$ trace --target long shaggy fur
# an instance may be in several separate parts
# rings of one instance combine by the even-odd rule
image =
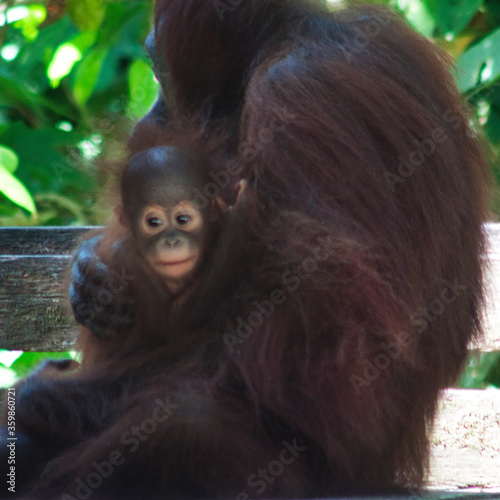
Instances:
[[[158,0],[156,12],[157,67],[169,69],[168,77],[160,75],[172,125],[168,133],[147,134],[147,124],[158,119],[151,115],[135,130],[132,143],[143,148],[167,136],[172,143],[181,122],[202,123],[206,144],[219,139],[217,174],[248,179],[253,194],[248,209],[248,225],[256,256],[245,276],[235,274],[234,292],[188,346],[173,350],[170,333],[148,345],[146,331],[128,338],[124,351],[117,340],[108,351],[104,341],[89,340],[108,355],[75,379],[40,381],[21,389],[18,426],[29,435],[58,441],[64,451],[47,464],[43,475],[33,483],[37,498],[53,498],[64,493],[76,496],[77,478],[95,485],[92,498],[232,498],[325,496],[349,493],[370,493],[422,486],[428,464],[429,432],[440,391],[454,381],[465,363],[468,342],[480,332],[480,311],[483,298],[482,275],[487,167],[481,149],[448,70],[450,63],[443,53],[387,11],[371,8],[331,12],[320,2],[301,0],[246,0],[235,6],[210,0]],[[113,460],[123,459],[102,482],[90,476],[99,464]],[[31,395],[24,407],[23,390]],[[44,438],[40,422],[49,426]],[[156,296],[145,296],[154,307]]]

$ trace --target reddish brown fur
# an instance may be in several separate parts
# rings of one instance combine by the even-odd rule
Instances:
[[[328,13],[317,1],[257,0],[241,3],[220,22],[212,0],[159,0],[156,11],[158,64],[172,68],[170,87],[160,74],[171,108],[169,137],[175,142],[175,130],[183,120],[204,123],[207,144],[223,139],[227,162],[220,168],[247,179],[255,191],[247,210],[257,258],[231,298],[220,306],[213,320],[191,338],[191,346],[172,352],[169,341],[148,349],[148,332],[142,329],[126,352],[115,343],[119,358],[95,370],[76,387],[50,382],[40,389],[72,403],[74,414],[86,414],[85,405],[103,413],[89,429],[78,429],[81,442],[54,461],[39,490],[42,497],[75,490],[75,477],[87,477],[93,463],[108,459],[110,451],[119,450],[127,459],[94,493],[94,498],[247,498],[259,495],[251,476],[278,459],[285,444],[295,443],[301,452],[260,494],[283,497],[367,493],[422,486],[428,462],[429,432],[440,391],[454,381],[465,363],[468,342],[480,332],[480,308],[483,300],[481,260],[484,242],[481,224],[486,220],[486,163],[447,68],[450,63],[443,53],[384,10],[366,9]],[[128,453],[119,436],[152,414],[156,399],[169,397],[178,407],[134,453]],[[282,292],[272,314],[243,338],[237,336],[238,317],[248,322],[258,306],[278,294]],[[161,136],[148,134],[150,124],[158,131],[159,117],[150,115],[138,125],[130,143],[133,148],[149,147]],[[419,148],[415,141],[435,147],[411,173],[399,165]],[[374,25],[380,28],[363,47],[355,42],[359,33],[374,33]],[[106,388],[99,404],[92,392],[95,379]],[[326,240],[327,257],[316,248]],[[154,304],[158,297],[152,294],[145,297]],[[376,363],[384,368],[369,372]]]

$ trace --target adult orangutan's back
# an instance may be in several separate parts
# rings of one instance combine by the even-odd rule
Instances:
[[[283,417],[287,424],[320,448],[320,455],[328,460],[332,469],[322,471],[333,490],[353,477],[352,487],[420,486],[428,461],[428,431],[440,391],[455,380],[464,364],[470,339],[480,332],[480,309],[483,299],[481,262],[484,240],[481,226],[486,217],[485,182],[487,166],[447,67],[449,60],[436,48],[385,11],[365,10],[358,13],[340,13],[333,22],[319,17],[288,31],[297,34],[286,52],[272,56],[253,73],[247,92],[240,141],[248,151],[240,151],[245,175],[259,187],[263,206],[257,231],[276,250],[273,275],[265,265],[270,290],[274,285],[284,291],[287,301],[241,346],[246,382],[262,406]],[[268,131],[276,117],[285,117],[275,131]]]

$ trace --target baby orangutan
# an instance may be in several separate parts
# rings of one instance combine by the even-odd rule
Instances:
[[[202,340],[207,340],[206,328],[218,308],[242,279],[251,262],[246,253],[249,233],[246,222],[247,194],[244,181],[235,182],[235,204],[229,207],[219,196],[210,198],[200,196],[209,181],[207,162],[195,153],[176,147],[158,147],[140,152],[132,157],[120,176],[121,203],[115,210],[117,217],[111,224],[82,243],[84,245],[97,238],[98,253],[110,272],[127,280],[123,288],[104,283],[95,287],[96,297],[94,307],[98,306],[97,293],[105,289],[122,308],[118,316],[133,312],[133,320],[126,329],[122,324],[104,335],[84,327],[80,329],[79,342],[83,354],[81,365],[69,360],[45,362],[39,369],[16,386],[17,396],[16,420],[20,436],[18,474],[20,490],[42,471],[32,464],[46,462],[59,453],[102,432],[106,424],[114,420],[144,387],[151,373],[162,373],[193,351]],[[50,403],[61,394],[65,394],[61,404]]]
[[[95,343],[95,337],[103,337],[113,353],[117,351],[112,338],[120,343],[122,354],[124,341],[132,341],[131,349],[147,345],[149,341],[163,343],[166,338],[183,344],[187,341],[183,333],[191,332],[206,321],[236,283],[234,269],[245,269],[248,258],[244,256],[246,224],[242,198],[246,199],[245,180],[235,183],[236,203],[231,207],[219,196],[209,198],[200,195],[210,181],[208,164],[200,155],[179,147],[163,146],[141,151],[132,157],[120,176],[121,204],[115,208],[116,220],[103,230],[98,251],[107,267],[126,279],[126,285],[113,292],[114,303],[122,306],[117,310],[118,326],[107,331],[90,333],[91,343]],[[123,331],[123,317],[134,318],[130,322],[133,333]],[[99,341],[96,356],[108,355]]]
[[[115,209],[120,222],[129,229],[141,256],[149,265],[151,269],[162,281],[174,298],[183,295],[196,278],[205,260],[205,255],[217,232],[216,225],[227,210],[227,206],[220,198],[216,198],[203,209],[193,202],[194,188],[203,188],[207,181],[206,168],[200,157],[180,148],[172,147],[158,147],[141,152],[133,156],[123,173],[121,185],[122,205]]]

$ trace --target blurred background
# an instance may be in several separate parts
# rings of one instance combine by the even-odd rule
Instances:
[[[105,223],[107,215],[99,202],[103,181],[97,166],[101,158],[112,159],[119,155],[131,127],[149,108],[155,99],[158,86],[143,48],[144,40],[152,24],[153,0],[5,0],[0,2],[0,226],[71,225],[85,226]],[[400,12],[410,25],[448,52],[456,61],[454,72],[459,90],[470,104],[478,128],[491,146],[491,166],[496,180],[500,181],[500,0],[383,0],[364,3],[382,4]],[[500,386],[500,353],[487,353],[473,358],[459,385],[465,387]],[[43,356],[35,353],[10,353],[0,351],[0,385],[8,385],[13,377],[24,375]],[[492,198],[492,212],[495,219],[500,213],[500,190]],[[350,3],[331,0],[334,7]]]

